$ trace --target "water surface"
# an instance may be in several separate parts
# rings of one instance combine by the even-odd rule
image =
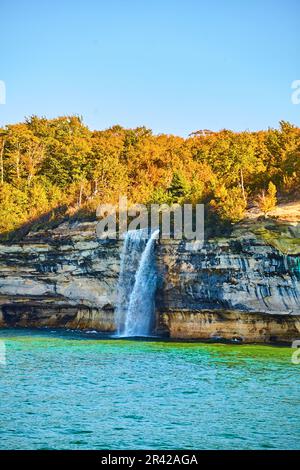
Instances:
[[[291,349],[268,346],[254,346],[173,342],[154,340],[150,341],[118,340],[99,335],[45,330],[0,330],[0,339],[6,344],[6,366],[0,364],[1,399],[0,404],[0,449],[130,449],[134,448],[163,449],[300,449],[300,425],[299,366],[291,364]]]

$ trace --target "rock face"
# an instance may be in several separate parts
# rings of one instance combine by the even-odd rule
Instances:
[[[249,342],[290,341],[300,337],[300,259],[295,248],[295,237],[293,237],[293,254],[287,256],[250,231],[235,231],[228,239],[209,240],[200,248],[182,241],[162,240],[157,242],[156,255],[159,283],[156,295],[156,331],[177,338],[204,339],[226,339]],[[111,332],[115,330],[114,315],[116,292],[120,266],[120,251],[122,242],[97,240],[95,234],[95,223],[64,224],[45,234],[29,234],[22,243],[0,245],[0,326],[9,326],[85,328]]]
[[[82,223],[71,226],[64,224],[46,236],[30,236],[21,243],[10,245],[0,245],[0,325],[40,327],[44,326],[78,328],[93,328],[105,331],[114,331],[114,311],[116,288],[119,270],[119,244],[115,242],[97,242],[95,235],[95,223]]]
[[[214,341],[223,340],[227,340],[235,342],[257,343],[262,342],[289,342],[300,337],[300,316],[261,314],[221,310],[215,311],[179,311],[173,310],[160,316],[161,323],[165,325],[170,333],[170,337],[181,339],[200,339],[205,340],[210,339]]]
[[[158,312],[157,317],[158,328],[168,330],[173,338],[210,338],[241,339],[245,341],[284,341],[300,337],[300,286],[299,257],[281,254],[277,250],[252,236],[243,238],[207,242],[200,250],[187,250],[185,242],[162,243],[158,248],[158,264],[161,275],[161,282],[157,295]]]

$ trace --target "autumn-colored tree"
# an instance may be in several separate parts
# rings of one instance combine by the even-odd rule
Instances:
[[[28,204],[28,198],[26,193],[14,187],[8,183],[4,182],[0,187],[0,232],[8,232],[20,226],[20,224],[25,223],[29,218],[29,214],[27,210]]]
[[[261,211],[266,215],[273,210],[276,206],[277,200],[276,196],[277,190],[275,185],[270,181],[268,187],[267,191],[263,190],[262,191],[260,195],[258,197],[258,205]]]
[[[229,130],[196,132],[186,138],[165,134],[155,135],[146,127],[127,129],[117,125],[105,130],[90,131],[79,116],[63,116],[52,119],[32,115],[20,123],[7,125],[0,129],[0,142],[1,232],[9,231],[48,212],[55,214],[54,208],[65,207],[66,213],[76,217],[94,214],[96,206],[101,202],[117,203],[119,196],[126,194],[130,203],[208,203],[221,220],[235,222],[243,218],[247,203],[259,199],[263,212],[268,213],[276,203],[276,194],[292,198],[300,195],[300,129],[282,120],[278,129],[254,132],[233,132]],[[268,191],[263,191],[270,180]]]
[[[217,189],[215,193],[215,197],[210,203],[211,206],[219,216],[221,220],[225,221],[229,221],[234,223],[238,222],[244,218],[247,203],[244,198],[244,195],[240,187],[235,187],[228,189],[223,186]]]
[[[0,184],[2,184],[3,186],[4,180],[4,153],[6,141],[7,133],[7,131],[3,129],[0,129]]]

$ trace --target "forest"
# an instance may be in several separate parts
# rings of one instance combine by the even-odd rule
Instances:
[[[96,207],[101,203],[117,203],[120,195],[127,195],[130,203],[205,203],[209,211],[221,221],[232,224],[243,219],[246,209],[256,204],[267,214],[274,206],[277,200],[293,200],[300,196],[300,128],[281,120],[277,129],[271,128],[267,130],[235,132],[226,129],[216,132],[208,130],[195,131],[187,138],[166,134],[155,135],[146,126],[128,130],[118,125],[105,130],[90,130],[79,116],[65,116],[52,119],[32,116],[20,123],[7,125],[0,129],[0,233],[4,236],[20,228],[52,223],[69,218],[81,219],[95,216]]]

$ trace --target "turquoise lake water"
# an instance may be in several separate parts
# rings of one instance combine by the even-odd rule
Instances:
[[[187,343],[162,341],[134,341],[105,338],[98,335],[59,331],[0,330],[0,339],[6,350],[6,364],[0,364],[1,399],[0,404],[0,449],[238,449],[300,449],[300,365],[291,364],[291,349],[267,346]]]

